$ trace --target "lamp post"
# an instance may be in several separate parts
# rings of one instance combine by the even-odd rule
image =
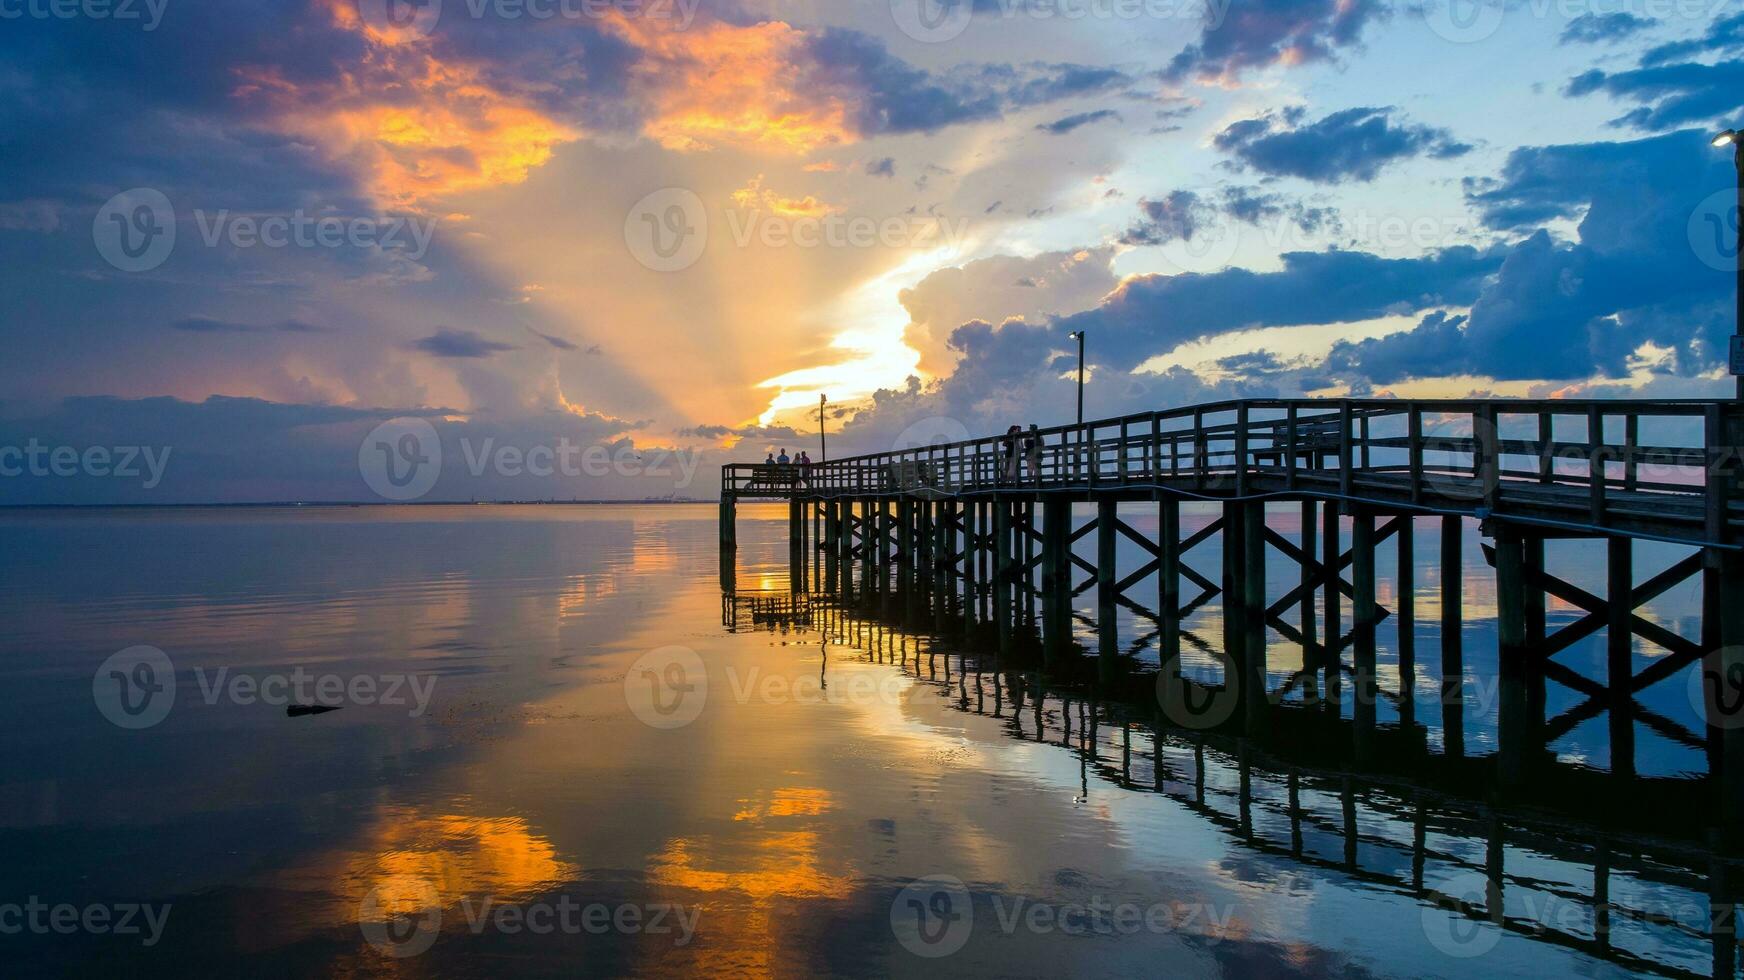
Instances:
[[[1713,146],[1718,147],[1732,146],[1734,153],[1734,161],[1738,176],[1738,212],[1735,220],[1738,227],[1738,238],[1735,244],[1734,260],[1737,279],[1735,332],[1728,355],[1729,370],[1736,375],[1736,397],[1744,402],[1744,374],[1738,371],[1740,357],[1744,354],[1744,133],[1729,129],[1713,138]]]
[[[1069,333],[1069,337],[1076,340],[1078,345],[1078,379],[1077,402],[1077,424],[1081,427],[1083,423],[1084,383],[1085,371],[1084,357],[1085,353],[1085,331],[1080,330]]]
[[[820,393],[819,421],[820,425],[820,462],[827,462],[827,438],[825,426],[825,407],[827,403],[827,395]]]

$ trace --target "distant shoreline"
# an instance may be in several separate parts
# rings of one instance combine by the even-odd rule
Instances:
[[[695,498],[650,498],[646,499],[556,500],[378,501],[317,501],[169,503],[61,503],[39,504],[0,504],[0,511],[21,510],[90,509],[152,509],[279,508],[293,507],[322,508],[457,506],[516,506],[669,505],[719,504],[719,499]]]

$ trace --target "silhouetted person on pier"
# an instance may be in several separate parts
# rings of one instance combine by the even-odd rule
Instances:
[[[1023,451],[1027,466],[1027,476],[1033,482],[1039,483],[1041,467],[1041,439],[1039,433],[1039,428],[1035,423],[1031,423],[1023,441]]]
[[[777,461],[776,460],[775,455],[772,451],[766,456],[765,465],[775,465]]]
[[[1008,428],[1001,442],[1001,462],[1003,478],[1006,482],[1015,482],[1018,474],[1019,448],[1020,435],[1022,431],[1020,425],[1014,424]]]
[[[776,459],[777,464],[785,465],[790,462],[790,458],[786,452],[785,448],[782,448],[779,455]]]

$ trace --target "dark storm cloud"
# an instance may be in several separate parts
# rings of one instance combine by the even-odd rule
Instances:
[[[880,159],[868,161],[865,166],[865,172],[868,176],[887,177],[895,177],[895,161],[893,157],[885,157]]]
[[[1393,107],[1360,107],[1335,112],[1311,123],[1301,123],[1300,109],[1232,123],[1214,138],[1214,146],[1232,154],[1251,169],[1271,176],[1292,176],[1323,183],[1373,180],[1387,164],[1421,155],[1445,159],[1469,153],[1471,146],[1455,140],[1447,130],[1395,120]]]
[[[444,358],[473,359],[489,357],[497,353],[516,349],[513,345],[490,340],[470,330],[456,330],[444,328],[431,335],[414,342],[413,347],[428,354]]]
[[[1162,73],[1166,81],[1229,81],[1250,70],[1262,69],[1283,63],[1297,64],[1333,58],[1337,50],[1357,44],[1366,25],[1387,16],[1387,8],[1376,0],[1246,0],[1230,4],[1223,20],[1208,20],[1200,39],[1178,54]]]

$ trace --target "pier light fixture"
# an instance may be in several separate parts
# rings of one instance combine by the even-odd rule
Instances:
[[[1085,331],[1077,330],[1070,333],[1069,338],[1077,341],[1078,351],[1077,417],[1077,425],[1082,426],[1084,420],[1083,415],[1085,369],[1084,359],[1085,355]]]
[[[1736,397],[1744,402],[1744,133],[1734,129],[1729,129],[1713,137],[1712,145],[1717,148],[1732,146],[1737,177],[1738,210],[1734,213],[1733,224],[1737,231],[1732,259],[1736,269],[1736,313],[1735,330],[1728,353],[1728,369],[1736,378]]]

